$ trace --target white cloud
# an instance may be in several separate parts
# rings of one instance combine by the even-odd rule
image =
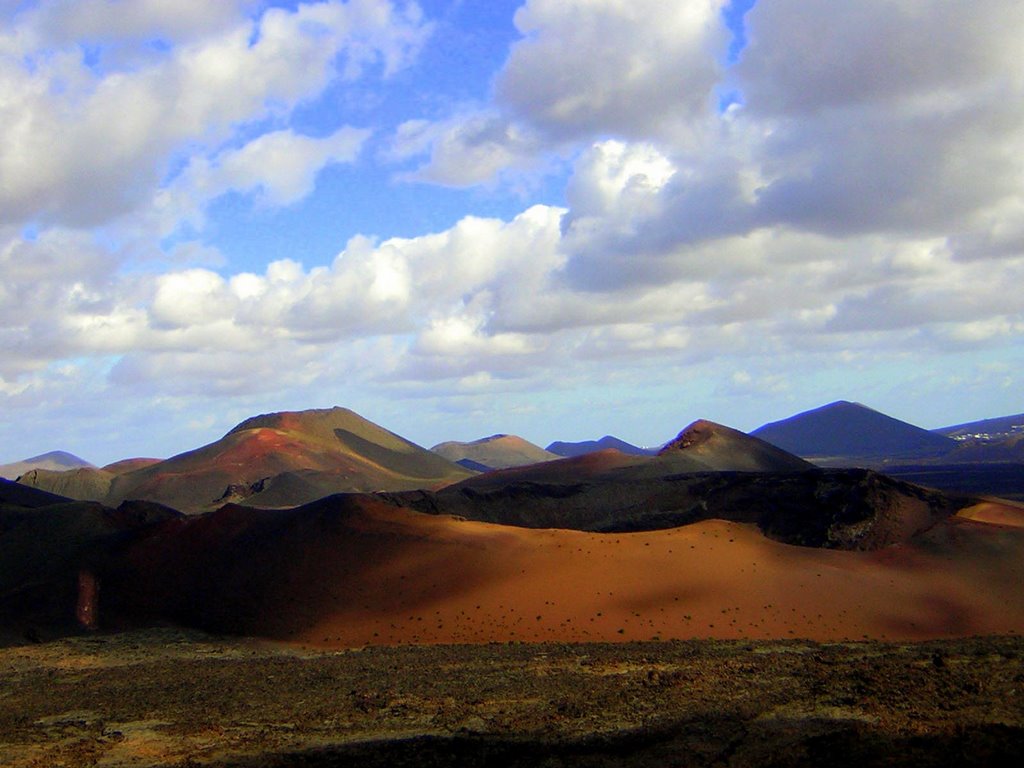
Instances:
[[[393,160],[402,160],[428,153],[429,159],[416,170],[403,176],[405,180],[422,181],[457,187],[494,183],[504,173],[512,169],[526,169],[538,165],[538,157],[543,145],[528,127],[510,120],[496,113],[474,112],[441,122],[414,120],[403,123],[397,130],[388,157]]]
[[[744,51],[739,69],[741,81],[750,89],[745,100],[755,111],[781,115],[806,114],[852,105],[877,104],[903,111],[913,107],[933,114],[942,108],[955,111],[973,95],[996,86],[1018,92],[1024,83],[1024,71],[1019,64],[1023,45],[1019,33],[1024,23],[1024,8],[1015,0],[905,0],[896,3],[889,0],[778,0],[757,4],[745,17],[750,46]]]
[[[275,205],[288,205],[302,199],[312,191],[317,173],[328,164],[352,162],[370,132],[345,127],[326,137],[320,139],[298,135],[289,130],[263,134],[239,149],[218,158],[218,171],[225,188],[245,192],[259,189],[264,200]],[[214,187],[220,186],[214,179]]]
[[[705,116],[721,73],[715,58],[724,50],[726,37],[720,14],[725,0],[690,0],[674,3],[652,0],[528,0],[515,14],[515,24],[525,38],[515,44],[497,83],[498,99],[527,121],[560,138],[611,135],[633,138],[649,137]]]
[[[871,231],[942,232],[965,226],[985,208],[1021,195],[1024,172],[1024,44],[1019,33],[1024,24],[1024,6],[1014,0],[935,2],[931,0],[843,2],[785,0],[759,4],[746,16],[751,42],[736,73],[746,104],[747,119],[763,121],[771,130],[756,153],[768,183],[758,194],[761,219],[839,234]]]
[[[153,216],[158,220],[158,230],[166,234],[174,232],[182,222],[188,222],[194,229],[201,229],[205,221],[204,209],[212,201],[230,191],[254,195],[257,204],[277,207],[295,204],[313,193],[318,173],[330,165],[354,162],[370,132],[345,126],[322,138],[300,135],[289,129],[264,133],[238,149],[227,149],[211,159],[201,156],[195,157],[173,182],[158,192],[154,200]]]
[[[0,37],[0,179],[0,223],[34,220],[80,226],[99,224],[140,207],[156,189],[176,153],[204,147],[215,150],[242,125],[282,114],[321,91],[337,76],[353,78],[378,61],[387,72],[399,68],[415,54],[428,31],[413,8],[401,12],[384,0],[300,4],[294,12],[272,7],[254,20],[236,12],[209,26],[199,23],[195,37],[150,58],[108,71],[91,69],[81,48],[69,44],[63,48],[33,47],[41,43],[32,28],[33,16]],[[286,198],[297,193],[303,179],[280,179],[278,188]],[[110,3],[93,3],[83,13],[91,20],[111,11]],[[158,13],[166,4],[150,3],[148,21],[158,27],[166,20]]]
[[[429,160],[404,178],[453,186],[493,184],[510,171],[547,171],[546,155],[573,155],[577,142],[613,137],[638,141],[665,141],[702,145],[716,102],[715,90],[723,74],[719,63],[728,40],[721,13],[726,0],[697,0],[668,4],[660,0],[529,0],[515,13],[515,23],[523,38],[515,43],[495,82],[492,106],[465,109],[448,119],[407,121],[395,134],[393,159],[429,154]]]
[[[286,259],[240,267],[202,239],[211,200],[234,190],[266,206],[296,206],[311,193],[323,168],[356,160],[377,128],[332,127],[314,137],[288,125],[294,111],[345,79],[403,67],[430,31],[414,7],[367,0],[248,12],[248,5],[191,4],[174,20],[156,0],[105,27],[115,3],[87,0],[75,15],[16,14],[0,33],[0,313],[0,395],[6,403],[70,402],[76,391],[154,394],[180,403],[229,395],[248,405],[264,393],[301,399],[324,391],[342,403],[351,390],[462,397],[563,386],[675,386],[684,376],[715,375],[722,398],[800,398],[817,372],[851,365],[890,386],[885,366],[942,369],[942,355],[987,354],[1019,362],[1024,324],[1024,136],[1024,75],[1019,2],[762,0],[747,17],[751,44],[734,70],[723,66],[722,2],[526,1],[515,19],[526,37],[512,48],[489,104],[455,107],[452,114],[430,121],[403,114],[386,159],[419,166],[405,177],[454,187],[515,184],[514,174],[543,174],[548,153],[574,159],[563,206],[536,205],[507,220],[468,215],[444,230],[405,238],[351,238],[329,264]],[[120,49],[96,65],[69,41],[84,33]],[[124,268],[119,247],[156,252],[166,260]],[[739,91],[740,102],[720,113],[714,96],[722,87]],[[163,34],[173,45],[147,49],[149,34]],[[483,413],[499,400],[473,400]]]
[[[183,272],[171,273],[159,276],[156,280],[156,289],[150,307],[150,317],[157,328],[186,328],[190,326],[203,326],[230,318],[234,313],[234,303],[229,293],[227,283],[216,273],[200,269],[194,269]]]
[[[53,0],[43,4],[35,13],[34,25],[46,36],[47,42],[65,44],[83,40],[92,42],[107,41],[119,43],[140,42],[155,38],[170,41],[185,40],[220,30],[236,22],[243,12],[257,6],[256,0],[220,0],[216,3],[205,0],[134,0],[127,2],[120,0]]]

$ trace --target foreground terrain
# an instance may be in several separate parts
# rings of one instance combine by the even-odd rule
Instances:
[[[0,764],[14,768],[34,766],[310,766],[585,765],[589,766],[1002,765],[1024,750],[1024,639],[1013,637],[935,641],[917,644],[718,641],[606,644],[499,644],[467,646],[382,647],[319,653],[292,646],[223,639],[167,628],[82,637],[0,650]]]

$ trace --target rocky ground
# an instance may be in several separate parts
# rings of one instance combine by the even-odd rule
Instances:
[[[576,645],[498,644],[475,646],[383,647],[328,653],[160,628],[115,635],[89,635],[46,643],[0,648],[0,765],[7,766],[369,766],[867,766],[1014,765],[1024,751],[1024,638],[982,638],[914,644],[709,641]]]

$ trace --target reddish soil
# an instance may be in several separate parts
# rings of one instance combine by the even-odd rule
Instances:
[[[599,534],[549,529],[522,529],[414,513],[365,497],[329,498],[303,509],[273,512],[234,507],[200,518],[170,521],[128,550],[125,560],[101,575],[100,624],[156,616],[212,630],[275,638],[318,647],[348,647],[378,644],[617,641],[680,638],[806,638],[823,641],[869,638],[907,640],[1024,632],[1024,529],[953,517],[912,542],[865,553],[788,546],[768,539],[753,525],[711,520],[675,529],[629,534]]]

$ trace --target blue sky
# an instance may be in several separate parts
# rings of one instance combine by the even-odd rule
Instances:
[[[0,0],[0,463],[59,448],[99,463],[134,455],[165,456],[212,441],[254,412],[344,405],[424,445],[509,431],[541,444],[613,434],[642,445],[664,442],[697,417],[747,429],[843,397],[930,427],[1021,411],[1024,242],[1024,7],[1016,0],[683,0],[516,0],[329,0],[277,3],[254,0]]]

